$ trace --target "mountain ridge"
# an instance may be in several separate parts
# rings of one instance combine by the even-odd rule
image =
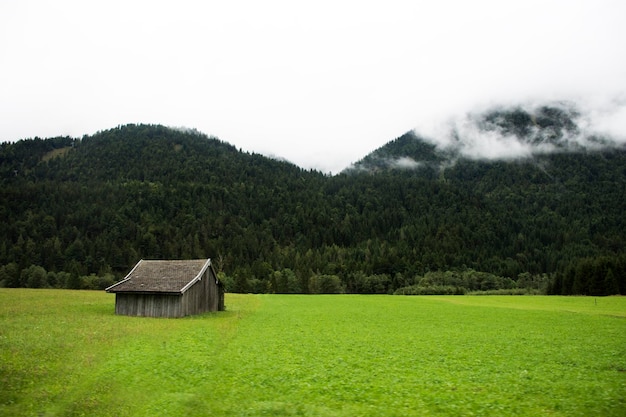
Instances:
[[[120,278],[140,258],[173,259],[212,257],[231,290],[243,292],[333,292],[388,293],[417,285],[433,271],[452,271],[479,279],[470,271],[481,271],[481,284],[463,283],[465,290],[496,290],[529,285],[537,291],[567,294],[626,293],[625,222],[626,151],[621,147],[575,152],[549,152],[532,158],[488,160],[462,157],[408,132],[365,157],[369,169],[354,169],[332,176],[259,155],[242,152],[231,145],[205,135],[153,125],[125,125],[80,139],[64,138],[36,139],[0,145],[0,211],[6,220],[0,227],[0,286],[98,286],[96,277]],[[49,273],[44,280],[30,280],[37,267]],[[385,160],[392,156],[402,163],[392,167]]]

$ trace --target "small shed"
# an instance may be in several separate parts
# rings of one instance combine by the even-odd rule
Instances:
[[[105,291],[116,294],[115,313],[119,315],[158,317],[179,317],[211,311],[219,311],[224,310],[224,293],[223,286],[217,277],[210,259],[196,259],[194,260],[140,260],[123,280],[107,288]]]

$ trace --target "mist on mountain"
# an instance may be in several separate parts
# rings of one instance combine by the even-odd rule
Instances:
[[[591,110],[571,102],[563,101],[538,104],[532,103],[504,106],[496,106],[451,117],[425,128],[417,128],[403,136],[401,142],[393,141],[385,145],[351,166],[347,171],[362,171],[372,169],[417,169],[435,165],[450,165],[461,159],[489,161],[515,161],[558,152],[580,152],[625,147],[626,136],[620,134],[619,128],[626,126],[626,106],[616,102],[612,108],[607,107]],[[620,120],[624,121],[623,125],[619,125]]]

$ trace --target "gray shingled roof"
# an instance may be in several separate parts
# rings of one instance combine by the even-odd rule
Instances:
[[[141,260],[122,281],[106,289],[107,292],[147,292],[170,293],[182,293],[186,286],[196,279],[208,266],[211,260],[207,259],[196,259],[194,260]]]

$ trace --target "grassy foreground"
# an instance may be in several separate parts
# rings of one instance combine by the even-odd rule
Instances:
[[[227,311],[182,319],[157,319],[114,316],[114,297],[99,291],[0,289],[0,416],[300,416],[422,416],[426,415],[529,416],[626,416],[626,298],[453,296],[448,297],[235,295],[226,294]]]

